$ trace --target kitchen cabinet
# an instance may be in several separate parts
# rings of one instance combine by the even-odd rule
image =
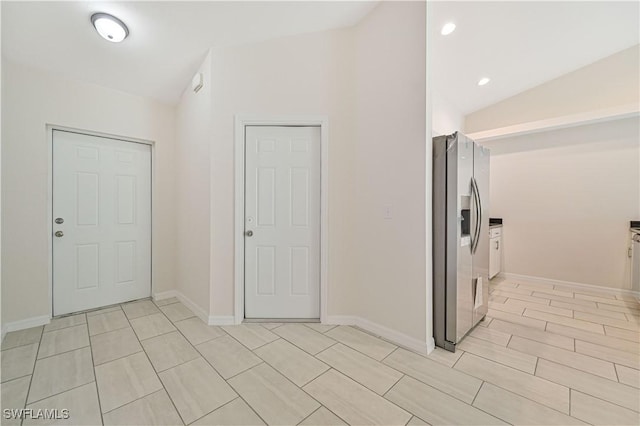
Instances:
[[[489,278],[492,278],[502,271],[502,227],[494,227],[490,229],[490,237],[489,241],[490,247],[489,270]]]

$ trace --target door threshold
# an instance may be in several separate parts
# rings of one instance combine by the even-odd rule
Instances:
[[[242,323],[320,323],[320,318],[316,319],[302,318],[300,319],[290,318],[245,318]]]

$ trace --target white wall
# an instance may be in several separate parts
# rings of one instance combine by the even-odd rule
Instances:
[[[432,100],[432,132],[433,136],[446,135],[451,134],[457,131],[462,131],[464,127],[464,116],[450,100],[444,94],[440,93],[435,89],[430,92]],[[431,84],[437,88],[437,84]]]
[[[176,145],[174,158],[176,170],[176,245],[175,249],[176,263],[176,278],[175,289],[179,291],[208,316],[210,309],[209,301],[210,253],[210,145],[212,141],[212,116],[211,54],[208,53],[198,71],[203,73],[204,86],[196,93],[192,90],[190,82],[182,94],[176,113]]]
[[[470,133],[551,118],[605,109],[618,106],[639,103],[640,83],[640,45],[637,45],[528,90],[502,101],[467,115],[465,119],[465,132]]]
[[[503,217],[503,222],[504,272],[629,290],[629,259],[627,255],[630,220],[640,220],[640,118],[627,119],[505,139],[483,144],[491,148],[491,183],[490,212],[492,217]]]
[[[358,300],[357,311],[359,316],[425,343],[426,329],[426,232],[425,228],[426,118],[425,86],[426,82],[426,15],[425,4],[421,2],[382,2],[355,28],[356,86],[356,115],[354,211],[354,254]],[[392,205],[392,219],[384,219],[385,205]]]
[[[352,260],[354,247],[351,235],[351,205],[353,178],[353,55],[351,30],[347,29],[288,37],[265,42],[217,50],[213,51],[213,112],[212,117],[214,138],[211,147],[211,296],[212,316],[230,316],[234,313],[234,114],[301,115],[327,115],[329,119],[329,268],[329,307],[332,314],[352,312]]]
[[[164,291],[172,288],[174,281],[174,252],[175,232],[173,167],[174,123],[175,109],[171,106],[95,85],[72,81],[2,60],[2,267],[2,323],[6,323],[50,314],[51,305],[48,270],[49,261],[47,204],[49,159],[45,125],[50,124],[154,141],[153,234],[153,279],[154,291]]]

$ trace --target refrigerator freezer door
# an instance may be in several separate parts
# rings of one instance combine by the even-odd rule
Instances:
[[[473,294],[476,302],[473,311],[473,325],[475,325],[486,315],[488,308],[488,290],[490,249],[489,244],[489,183],[490,155],[488,149],[475,145],[474,158],[474,176],[477,188],[480,211],[479,220],[479,229],[476,248],[473,258]]]

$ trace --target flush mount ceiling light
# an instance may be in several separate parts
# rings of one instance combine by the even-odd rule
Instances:
[[[123,41],[128,36],[129,32],[127,26],[119,19],[111,15],[104,13],[96,13],[91,16],[91,22],[101,37],[108,41],[116,43]]]
[[[454,23],[450,22],[448,23],[447,23],[442,27],[441,32],[442,35],[448,35],[452,33],[456,28],[456,26]]]
[[[490,82],[490,78],[484,77],[479,80],[477,84],[480,86],[483,86],[489,83]]]

